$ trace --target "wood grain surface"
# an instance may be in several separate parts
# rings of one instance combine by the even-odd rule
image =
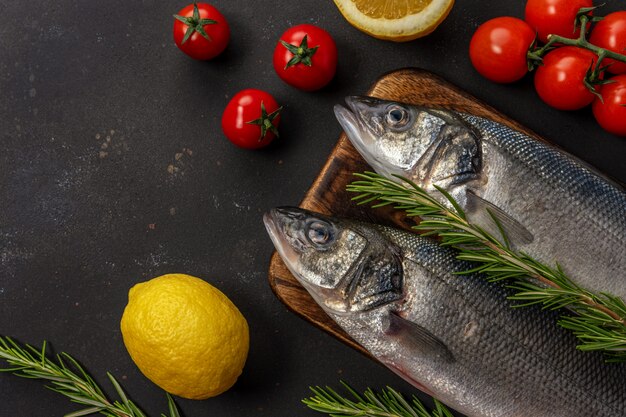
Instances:
[[[343,132],[318,176],[301,202],[300,207],[325,214],[330,214],[340,217],[347,217],[406,228],[410,228],[412,221],[389,208],[373,210],[366,206],[358,206],[350,201],[351,195],[346,192],[346,187],[353,179],[353,173],[372,170],[353,147]],[[406,68],[389,73],[379,78],[365,95],[418,105],[456,110],[491,119],[528,134],[540,140],[539,136],[458,88],[439,77],[425,70]],[[290,273],[275,251],[271,257],[269,269],[269,283],[276,296],[293,312],[352,347],[369,356],[366,351],[331,320]]]

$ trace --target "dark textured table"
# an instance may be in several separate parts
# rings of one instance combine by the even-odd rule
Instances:
[[[48,339],[56,351],[66,351],[77,357],[108,390],[107,370],[117,376],[129,393],[152,417],[167,409],[164,393],[139,373],[123,346],[118,325],[131,285],[168,272],[182,272],[201,277],[224,291],[238,306],[251,324],[251,351],[243,374],[233,390],[207,401],[177,401],[185,416],[317,416],[300,404],[310,385],[337,385],[341,378],[359,388],[391,385],[408,394],[416,391],[390,372],[288,312],[274,297],[267,283],[267,267],[272,248],[261,221],[261,213],[277,205],[298,204],[341,133],[331,108],[346,95],[363,93],[379,74],[401,67],[418,66],[437,73],[617,179],[626,182],[626,140],[603,133],[588,110],[566,113],[550,109],[537,98],[530,78],[506,87],[485,81],[472,69],[467,54],[469,39],[480,22],[499,15],[523,16],[523,1],[459,1],[446,21],[429,37],[402,45],[380,41],[358,32],[343,19],[331,1],[278,2],[220,1],[215,3],[231,23],[232,39],[226,53],[211,62],[195,62],[178,51],[171,38],[172,16],[184,3],[153,1],[1,1],[0,10],[0,333],[37,345]],[[302,93],[281,82],[272,68],[271,57],[277,38],[288,26],[309,22],[326,28],[335,38],[340,52],[338,73],[331,85],[317,93]],[[219,123],[223,108],[231,95],[248,86],[268,90],[285,106],[280,139],[267,150],[253,152],[236,148],[223,137]],[[0,416],[60,416],[78,407],[34,381],[0,374]],[[621,2],[608,0],[607,12],[618,9]]]

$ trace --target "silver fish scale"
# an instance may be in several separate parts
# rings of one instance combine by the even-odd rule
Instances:
[[[454,355],[455,361],[448,364],[425,360],[418,357],[399,364],[412,379],[423,382],[441,399],[471,416],[581,417],[585,416],[608,417],[624,416],[626,408],[626,364],[605,364],[602,355],[575,350],[576,338],[556,324],[557,314],[537,307],[512,308],[506,297],[511,292],[501,284],[488,282],[484,277],[477,274],[459,276],[453,273],[469,269],[471,264],[455,259],[455,251],[440,247],[431,240],[396,230],[377,226],[389,239],[402,248],[405,268],[405,284],[407,291],[424,292],[427,296],[411,294],[403,311],[407,319],[424,327],[442,341]],[[367,334],[356,338],[367,347]],[[424,278],[424,268],[429,272]]]
[[[595,208],[601,206],[607,218],[594,217],[600,227],[608,231],[615,226],[622,229],[626,229],[626,194],[605,179],[599,177],[588,169],[583,163],[572,158],[567,158],[560,152],[517,131],[508,128],[498,123],[471,115],[460,114],[462,118],[483,132],[488,134],[490,139],[496,141],[507,152],[523,161],[528,167],[536,167],[538,174],[552,185],[570,193],[573,200],[580,201],[589,208]]]

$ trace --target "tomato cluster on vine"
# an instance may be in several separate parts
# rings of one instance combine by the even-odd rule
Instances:
[[[535,88],[540,98],[549,105],[560,110],[577,110],[592,104],[594,116],[600,125],[608,132],[626,137],[626,43],[626,11],[618,11],[601,18],[594,15],[597,10],[592,0],[527,0],[524,20],[514,17],[497,17],[480,25],[471,39],[469,53],[472,64],[481,75],[494,82],[507,83],[518,81],[531,71],[535,70],[534,79]],[[615,75],[610,78],[606,73]]]

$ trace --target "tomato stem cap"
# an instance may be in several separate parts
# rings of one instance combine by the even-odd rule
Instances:
[[[204,28],[205,25],[215,24],[219,23],[215,20],[206,18],[200,18],[199,10],[196,2],[193,3],[194,7],[193,14],[191,17],[184,17],[174,13],[173,17],[188,26],[186,30],[181,44],[183,44],[191,37],[194,32],[198,32],[202,36],[209,41],[212,40],[206,32]]]
[[[252,124],[259,125],[261,129],[261,133],[258,141],[261,142],[266,136],[268,131],[272,132],[278,139],[279,133],[277,128],[273,123],[274,119],[279,115],[283,108],[282,106],[272,112],[268,114],[264,105],[264,101],[261,101],[261,116],[258,118],[244,123],[248,124]]]
[[[312,57],[316,52],[319,47],[319,45],[312,48],[308,48],[308,35],[305,35],[301,42],[298,46],[288,43],[280,39],[280,43],[294,55],[287,63],[284,69],[287,69],[299,63],[303,64],[310,67],[312,66]]]

